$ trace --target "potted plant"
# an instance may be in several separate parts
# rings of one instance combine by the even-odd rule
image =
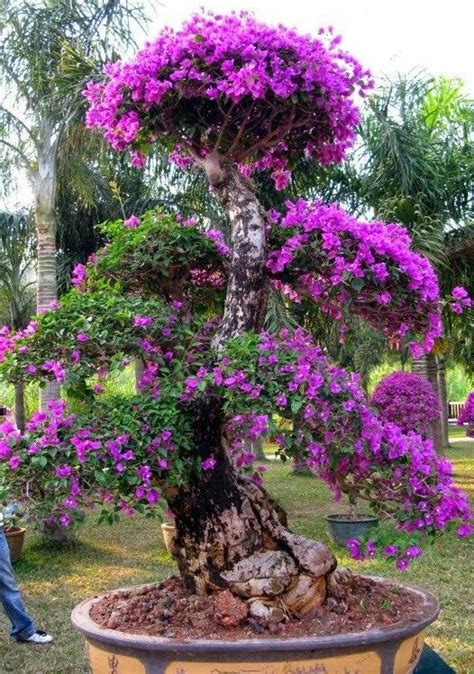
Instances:
[[[383,378],[374,389],[370,402],[377,412],[380,419],[386,423],[395,423],[405,434],[414,433],[418,434],[424,439],[430,436],[433,422],[439,417],[440,411],[439,401],[429,381],[421,375],[414,372],[396,371]],[[367,539],[379,522],[378,512],[383,511],[383,505],[374,503],[375,515],[359,514],[357,507],[357,497],[368,497],[347,471],[344,476],[338,476],[339,486],[342,493],[347,495],[349,503],[349,513],[329,514],[326,518],[330,535],[337,544],[344,546],[352,539],[362,538]]]
[[[10,501],[4,506],[0,505],[0,527],[2,524],[2,515],[5,536],[9,547],[11,563],[14,563],[20,560],[24,542],[26,528],[21,525],[23,514],[20,504],[14,501]]]
[[[328,531],[332,540],[339,546],[346,547],[348,542],[352,539],[367,539],[370,534],[379,524],[379,519],[376,515],[363,514],[359,513],[357,507],[357,494],[349,489],[343,492],[347,494],[349,503],[349,513],[334,513],[326,516]]]
[[[169,554],[173,554],[173,545],[176,534],[176,527],[172,513],[168,508],[165,512],[165,521],[161,525],[162,533],[165,547]]]
[[[278,189],[288,182],[294,162],[306,155],[323,162],[340,160],[353,139],[358,117],[352,98],[354,89],[370,89],[369,74],[337,47],[337,39],[303,37],[282,27],[270,28],[245,13],[226,16],[196,15],[177,32],[166,30],[130,63],[107,67],[105,81],[89,83],[87,125],[101,127],[116,150],[132,149],[132,164],[141,168],[149,145],[162,141],[179,167],[203,171],[213,195],[229,217],[230,237],[193,219],[153,211],[104,226],[109,245],[73,275],[76,288],[63,298],[59,309],[43,314],[30,329],[2,342],[4,377],[64,378],[66,387],[121,366],[124,358],[143,358],[142,396],[112,400],[99,397],[77,418],[59,400],[32,418],[24,435],[4,430],[3,453],[12,481],[28,482],[30,500],[48,483],[47,499],[64,510],[64,524],[93,503],[107,521],[139,512],[152,516],[162,498],[175,516],[176,536],[173,550],[180,574],[157,586],[120,591],[82,603],[73,613],[73,624],[86,636],[92,672],[212,672],[225,667],[277,672],[356,667],[361,671],[410,672],[418,661],[425,627],[437,616],[437,601],[427,592],[354,576],[338,566],[328,546],[292,533],[285,515],[262,486],[262,471],[253,466],[247,443],[274,432],[272,415],[275,410],[298,422],[298,432],[278,435],[279,452],[289,457],[304,455],[311,469],[337,491],[339,477],[350,473],[375,503],[382,502],[402,531],[440,532],[449,522],[469,519],[469,507],[427,442],[380,421],[369,406],[355,376],[331,364],[302,328],[269,333],[263,328],[269,291],[282,292],[292,301],[305,294],[343,325],[346,313],[357,314],[386,333],[409,341],[414,352],[429,350],[439,331],[437,278],[428,261],[411,249],[407,233],[394,225],[359,223],[340,208],[302,201],[287,202],[282,213],[264,214],[249,176],[256,171],[269,171]],[[368,596],[402,607],[408,602],[416,604],[416,619],[377,623],[377,610],[347,633],[328,628],[348,604]],[[415,554],[411,545],[397,553],[402,561]],[[420,475],[419,455],[430,468],[430,476]],[[421,500],[428,518],[415,522]],[[321,616],[324,632],[313,631]]]

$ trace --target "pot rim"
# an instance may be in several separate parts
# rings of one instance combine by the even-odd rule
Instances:
[[[71,615],[71,621],[74,627],[86,637],[97,642],[106,642],[122,648],[137,648],[142,650],[178,653],[190,653],[280,651],[304,651],[310,649],[327,650],[336,648],[345,648],[366,646],[371,644],[401,640],[419,633],[438,617],[440,609],[439,601],[434,595],[416,586],[376,576],[366,576],[378,582],[388,582],[421,594],[424,600],[423,617],[417,621],[408,625],[390,627],[326,636],[313,636],[293,638],[262,638],[233,640],[201,639],[181,641],[169,638],[128,633],[101,627],[89,617],[90,608],[108,593],[104,593],[93,598],[83,601],[74,608]],[[128,587],[114,590],[118,592],[134,588]]]
[[[370,522],[374,521],[378,522],[380,518],[374,515],[359,515],[355,518],[351,518],[348,513],[332,513],[325,516],[326,521],[342,523],[351,523]]]
[[[8,536],[14,536],[19,535],[27,531],[25,527],[15,526],[10,526],[12,527],[5,526],[4,531],[5,535]]]

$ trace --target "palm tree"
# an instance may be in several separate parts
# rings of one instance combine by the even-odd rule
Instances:
[[[0,66],[8,88],[6,102],[0,108],[0,143],[3,147],[3,175],[12,177],[12,169],[20,168],[26,172],[33,192],[38,262],[37,310],[45,310],[57,297],[57,258],[56,251],[58,182],[67,175],[65,164],[69,167],[69,174],[80,165],[79,158],[84,148],[82,144],[76,144],[74,153],[68,152],[74,145],[72,141],[82,125],[83,99],[81,92],[92,71],[115,55],[114,49],[133,44],[132,23],[143,23],[143,14],[140,4],[123,0],[90,0],[79,2],[72,0],[51,0],[25,1],[3,0],[1,19],[3,45],[0,54]],[[42,403],[58,395],[58,387],[50,386],[43,390]]]
[[[448,256],[446,232],[451,228],[460,229],[472,216],[472,187],[474,176],[473,150],[471,131],[474,114],[471,101],[467,98],[460,82],[443,78],[436,80],[421,74],[404,76],[392,83],[388,81],[370,102],[369,110],[361,126],[362,143],[354,161],[360,165],[360,195],[377,217],[402,223],[407,227],[417,248],[436,265],[441,281],[442,290],[447,294],[452,286],[460,283],[459,277],[454,280]],[[444,358],[440,352],[439,359],[434,352],[414,361],[413,369],[423,373],[431,382],[442,402],[443,411],[446,405],[443,394]],[[441,454],[447,435],[445,414],[434,424],[433,435],[437,451]]]
[[[0,211],[0,320],[3,325],[7,325],[16,330],[24,328],[34,312],[35,304],[34,292],[36,251],[36,240],[32,214],[28,212],[19,212],[13,213]],[[18,381],[15,385],[15,416],[17,427],[24,430],[25,416],[24,387],[22,381]]]

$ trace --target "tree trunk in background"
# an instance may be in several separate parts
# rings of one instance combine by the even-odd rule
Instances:
[[[440,393],[438,378],[438,367],[435,356],[431,354],[426,354],[420,358],[412,360],[412,371],[422,375],[430,382],[437,396],[440,403],[440,409],[442,404]],[[441,410],[438,418],[432,424],[432,431],[431,435],[435,451],[438,456],[444,456],[443,430],[441,416]]]
[[[25,428],[25,400],[24,381],[17,381],[14,386],[15,396],[14,411],[15,419],[15,423],[18,429],[23,432]]]
[[[49,309],[52,302],[56,301],[58,296],[57,289],[56,227],[55,210],[56,206],[56,163],[57,141],[53,139],[53,125],[46,120],[40,125],[40,134],[41,138],[38,148],[38,170],[30,176],[35,198],[35,219],[37,234],[37,309],[39,313]],[[48,401],[60,398],[60,385],[56,382],[50,382],[40,390],[40,409],[46,409]]]
[[[448,405],[449,403],[447,390],[446,375],[445,360],[444,356],[440,356],[437,358],[438,370],[438,380],[439,392],[442,409],[441,422],[442,420],[443,444],[446,449],[449,445],[449,416]]]
[[[263,441],[261,437],[249,443],[249,451],[255,455],[257,461],[262,462],[268,461],[264,452],[263,447]]]

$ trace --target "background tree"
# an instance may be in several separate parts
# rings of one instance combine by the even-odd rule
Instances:
[[[4,173],[17,166],[26,171],[33,193],[38,245],[37,292],[37,308],[40,312],[57,299],[57,251],[56,247],[58,184],[62,176],[71,188],[80,186],[79,174],[83,163],[83,144],[76,140],[82,129],[80,122],[84,106],[81,91],[91,72],[113,56],[115,49],[125,48],[133,43],[132,26],[144,20],[140,3],[121,2],[117,0],[105,3],[94,0],[80,3],[60,0],[50,2],[40,1],[4,2],[2,6],[1,22],[3,37],[0,64],[3,78],[7,85],[7,97],[0,110],[1,130],[0,142],[4,150],[3,159]],[[58,396],[58,387],[50,386],[41,392],[44,401]]]
[[[19,212],[13,213],[2,211],[0,215],[0,320],[3,326],[8,326],[15,330],[20,330],[26,327],[35,309],[35,295],[34,291],[36,264],[36,238],[32,214],[28,212]],[[25,420],[25,407],[24,384],[20,380],[15,383],[15,418],[18,429],[24,430]]]

